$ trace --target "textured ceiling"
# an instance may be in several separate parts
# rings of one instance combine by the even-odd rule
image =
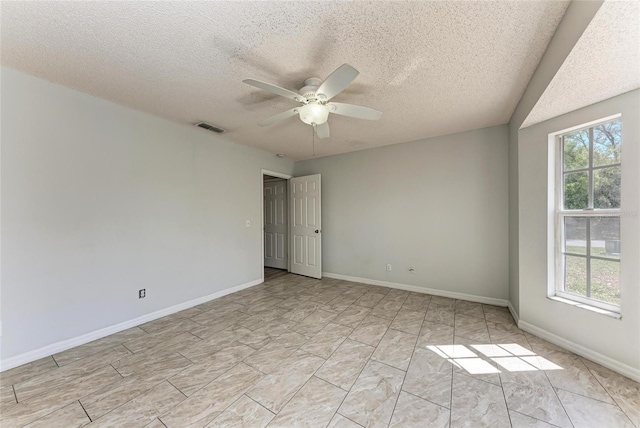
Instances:
[[[324,78],[342,63],[349,63],[362,73],[335,101],[367,106],[384,112],[382,120],[371,122],[330,115],[331,139],[314,141],[316,157],[346,152],[507,123],[569,2],[539,1],[461,2],[18,2],[2,2],[2,64],[57,83],[184,124],[204,120],[228,129],[227,139],[298,159],[312,157],[312,128],[294,117],[265,129],[257,126],[258,121],[295,106],[294,101],[273,96],[241,83],[243,78],[255,78],[297,91],[308,76]]]
[[[640,88],[640,1],[606,1],[601,7],[523,124],[523,128],[604,100],[632,90]]]

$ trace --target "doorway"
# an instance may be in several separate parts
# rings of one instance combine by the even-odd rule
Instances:
[[[261,173],[262,207],[262,220],[263,280],[282,275],[288,272],[320,279],[322,275],[321,226],[321,194],[319,174],[295,178],[289,175],[262,169]]]
[[[288,270],[288,191],[288,180],[286,179],[265,174],[263,177],[263,221],[264,259],[265,277],[267,277],[267,268],[273,269]]]

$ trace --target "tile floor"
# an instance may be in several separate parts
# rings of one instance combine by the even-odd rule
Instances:
[[[13,369],[0,373],[1,427],[25,427],[265,427],[448,427],[631,427],[640,425],[640,384],[518,329],[506,308],[330,279],[316,280],[267,269],[265,283]]]

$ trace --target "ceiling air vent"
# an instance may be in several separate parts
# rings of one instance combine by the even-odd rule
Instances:
[[[205,129],[212,132],[218,133],[222,133],[226,132],[226,130],[222,128],[216,126],[205,122],[198,122],[194,124],[196,125],[195,126]]]

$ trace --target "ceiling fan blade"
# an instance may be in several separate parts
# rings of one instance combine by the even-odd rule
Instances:
[[[298,108],[294,108],[275,115],[260,122],[259,121],[259,126],[267,126],[295,115],[298,114]]]
[[[284,97],[300,102],[304,101],[304,97],[295,92],[271,84],[256,80],[252,79],[247,79],[243,80],[243,84],[244,83],[258,88],[275,94]]]
[[[330,107],[330,112],[336,114],[360,119],[373,120],[378,120],[382,117],[382,112],[366,107],[355,105],[343,103],[336,103],[334,102],[326,104]]]
[[[317,125],[315,127],[318,138],[322,139],[329,138],[330,136],[330,129],[328,123],[329,122],[324,122],[323,124]]]
[[[345,89],[359,74],[357,70],[348,64],[344,64],[331,73],[318,88],[316,94],[322,102],[330,99]]]

